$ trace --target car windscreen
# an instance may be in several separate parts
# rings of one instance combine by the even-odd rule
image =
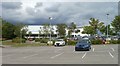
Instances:
[[[79,41],[79,43],[89,43],[89,41],[85,40],[81,40],[83,41]]]
[[[64,41],[60,39],[59,39],[56,41]]]

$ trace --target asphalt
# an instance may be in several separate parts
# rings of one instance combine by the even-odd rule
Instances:
[[[33,47],[23,47],[19,48],[11,47],[3,48],[2,51],[2,64],[118,64],[118,45],[92,45],[92,49],[89,51],[76,51],[74,50],[74,46],[69,46],[59,47],[49,46]]]

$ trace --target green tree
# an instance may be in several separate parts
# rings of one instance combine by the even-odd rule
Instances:
[[[44,24],[43,30],[46,37],[50,34],[49,28],[50,28],[49,24]]]
[[[69,38],[71,34],[71,33],[74,32],[75,28],[76,30],[76,24],[73,22],[72,22],[69,27],[68,36]]]
[[[86,34],[94,35],[95,34],[94,27],[92,26],[84,26],[83,29],[84,31],[81,33]]]
[[[15,37],[14,32],[14,25],[4,20],[2,20],[2,38],[9,39],[11,39]]]
[[[74,30],[75,28],[76,30],[76,25],[73,21],[70,25],[70,29]]]
[[[25,38],[26,35],[28,30],[27,28],[28,26],[23,24],[21,30],[22,38]]]
[[[0,39],[2,36],[2,18],[0,16]]]
[[[111,24],[114,28],[116,33],[117,32],[120,32],[120,14],[119,16],[115,16],[115,18],[112,22]]]
[[[108,35],[113,35],[111,36],[117,35],[117,31],[116,33],[115,28],[111,28],[110,25],[107,25],[105,28],[105,35],[107,35],[107,26],[108,28]]]
[[[25,33],[29,30],[26,28],[28,26],[21,23],[19,23],[15,25],[14,30],[14,35],[15,33],[16,37],[22,38],[27,34]]]
[[[65,37],[66,32],[65,28],[66,30],[67,25],[65,24],[58,24],[57,27],[59,36],[61,37]]]
[[[39,33],[38,36],[40,40],[41,31],[42,30],[39,30]]]
[[[104,23],[99,21],[99,20],[94,18],[90,18],[89,24],[91,25],[89,26],[85,26],[83,27],[84,31],[82,33],[90,34],[91,35],[95,35],[97,32],[97,30],[100,30],[100,32],[105,33],[105,27]]]
[[[32,32],[30,31],[28,33],[29,35],[29,39],[31,36]]]
[[[102,33],[106,32],[104,31],[105,27],[104,23],[99,21],[99,20],[94,18],[90,18],[89,24],[90,24],[91,27],[92,25],[94,32],[92,32],[96,34],[97,30],[96,32],[97,29],[101,31]]]

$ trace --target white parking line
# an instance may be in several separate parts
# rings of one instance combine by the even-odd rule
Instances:
[[[111,48],[113,52],[114,50],[115,52],[114,48]]]
[[[109,52],[109,55],[113,58],[115,57]]]
[[[63,54],[64,52],[61,53],[51,57],[51,59],[52,59],[59,56]]]
[[[22,58],[27,58],[32,57],[37,55],[39,54],[36,54],[32,55],[24,57]]]
[[[82,59],[86,56],[87,52],[82,56]]]
[[[55,50],[54,52],[57,52],[63,49],[57,49],[59,50]]]
[[[93,48],[93,53],[95,49],[96,48]]]
[[[53,47],[56,48],[64,48],[62,47]]]

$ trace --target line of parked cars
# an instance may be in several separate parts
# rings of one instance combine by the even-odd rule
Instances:
[[[85,37],[80,37],[82,38],[78,39],[78,41],[75,46],[75,51],[84,50],[88,50],[88,52],[91,48],[91,41],[89,40],[93,37],[83,36]],[[102,36],[104,37],[99,37],[99,39],[104,40],[120,40],[120,37],[118,36],[114,36],[108,37]],[[55,41],[54,46],[65,46],[66,44],[64,40],[63,39],[59,39]],[[95,37],[94,37],[94,38],[98,39]]]
[[[88,50],[88,52],[91,48],[91,43],[88,37],[82,37],[81,39],[77,41],[75,47],[75,51],[84,50]],[[65,46],[66,44],[64,40],[62,39],[57,39],[54,44],[55,47],[60,46]]]

